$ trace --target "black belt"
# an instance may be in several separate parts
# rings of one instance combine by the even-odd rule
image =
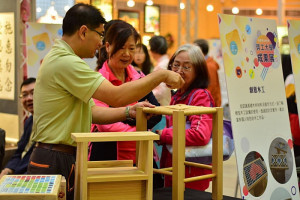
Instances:
[[[37,144],[36,142],[36,147],[45,149],[50,150],[57,151],[73,155],[76,155],[76,147],[68,145],[60,144],[51,144],[38,142]]]

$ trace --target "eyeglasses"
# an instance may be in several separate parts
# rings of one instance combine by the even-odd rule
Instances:
[[[185,72],[190,72],[192,69],[192,67],[186,65],[186,64],[182,66],[177,63],[173,63],[171,66],[171,68],[173,71],[177,71],[181,68],[182,71]]]
[[[94,29],[89,29],[92,31],[96,32],[100,37],[102,40],[104,37],[104,32],[101,32],[101,33]]]
[[[33,98],[34,90],[32,90],[28,92],[27,91],[22,93],[23,94],[20,94],[19,98],[24,99],[28,98],[30,96],[30,94]]]

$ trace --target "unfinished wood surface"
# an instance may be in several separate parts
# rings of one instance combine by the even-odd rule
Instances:
[[[133,160],[114,160],[110,161],[88,161],[88,168],[106,168],[110,167],[108,168],[115,167],[132,167],[133,165]]]
[[[153,140],[159,140],[159,135],[151,132],[143,131],[141,132],[113,132],[94,134],[96,133],[72,133],[72,137],[77,143],[77,156],[76,160],[75,183],[76,183],[75,188],[76,199],[125,199],[141,199],[152,200],[153,176]],[[139,141],[139,152],[138,156],[139,160],[137,167],[132,167],[133,162],[123,161],[88,161],[87,157],[88,141],[98,142],[99,141],[105,142],[106,141]],[[104,190],[101,188],[107,188]]]
[[[213,187],[212,195],[212,199],[217,200],[221,200],[223,197],[223,173],[222,169],[223,165],[223,108],[218,108],[191,106],[180,104],[177,105],[151,108],[142,108],[144,113],[158,114],[167,115],[173,115],[173,153],[172,157],[173,161],[173,168],[155,170],[154,169],[155,173],[159,173],[167,175],[172,175],[172,200],[182,200],[184,197],[184,182],[190,182],[212,178],[212,189]],[[185,116],[194,115],[199,115],[202,114],[213,114],[213,155],[212,166],[190,162],[185,161]],[[187,178],[185,178],[185,165],[208,169],[212,169],[212,174],[205,175]],[[143,130],[144,122],[140,124],[139,130]],[[145,114],[138,115],[142,118],[146,115]]]
[[[184,199],[184,190],[185,186],[184,182],[185,174],[185,167],[184,163],[185,159],[185,139],[186,119],[182,110],[176,111],[176,109],[173,113],[173,147],[172,164],[173,168],[172,183],[172,198],[175,199]]]
[[[100,183],[89,183],[88,186],[88,199],[91,200],[146,200],[145,181],[129,181],[124,184],[124,182],[112,182],[108,184],[104,182]]]
[[[78,143],[79,142],[103,142],[108,141],[132,141],[155,140],[159,140],[159,136],[156,134],[152,132],[142,131],[139,131],[135,132],[102,132],[96,133],[98,132],[90,133],[72,133],[72,139]]]

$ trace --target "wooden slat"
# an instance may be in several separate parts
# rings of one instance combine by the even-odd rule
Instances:
[[[161,174],[168,175],[172,176],[172,172],[166,171],[168,170],[158,169],[153,169],[153,172],[156,173]]]
[[[114,168],[92,168],[88,169],[87,181],[90,183],[91,182],[109,182],[120,181],[118,182],[133,180],[146,180],[150,177],[144,172],[135,167],[116,167]]]
[[[203,164],[192,162],[185,161],[184,164],[188,166],[197,167],[199,168],[210,169],[211,171],[212,167],[213,166],[209,165]]]
[[[217,177],[217,175],[215,174],[208,174],[204,175],[198,176],[187,178],[185,178],[184,181],[185,183],[190,182],[198,181],[212,178]]]
[[[109,161],[88,161],[88,168],[100,168],[117,167],[132,167],[133,165],[133,160],[113,160]]]
[[[94,142],[113,141],[134,141],[153,140],[159,140],[159,135],[149,131],[143,131],[139,132],[110,132],[90,133],[72,133],[72,139],[76,141],[77,142]]]
[[[183,111],[185,116],[190,115],[209,114],[217,113],[216,112],[216,108],[208,107],[193,106],[189,106],[181,104],[176,104],[178,105],[172,106],[157,107],[153,108],[145,107],[143,108],[143,112],[148,113],[154,114],[173,115],[173,112],[176,110],[181,110]]]

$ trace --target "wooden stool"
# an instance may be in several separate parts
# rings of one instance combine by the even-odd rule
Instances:
[[[17,199],[28,200],[33,200],[31,199],[40,200],[61,200],[58,196],[59,192],[64,192],[60,187],[62,176],[60,175],[6,175],[1,178],[0,183],[0,199],[11,200]],[[65,199],[65,195],[64,197],[63,199]]]
[[[146,115],[147,113],[163,115],[173,115],[173,144],[172,167],[163,169],[153,169],[154,172],[172,176],[172,200],[180,200],[184,199],[184,191],[185,187],[184,183],[202,180],[212,178],[212,199],[219,200],[223,198],[223,163],[223,109],[221,108],[201,107],[178,104],[173,106],[163,106],[152,108],[137,108],[137,131],[142,131],[147,129],[147,122]],[[212,134],[213,140],[213,151],[212,166],[208,165],[190,162],[185,161],[185,121],[186,123],[185,116],[194,115],[199,115],[202,114],[213,114],[213,130]],[[212,169],[212,174],[209,174],[195,177],[185,178],[185,165],[208,169]],[[135,161],[140,163],[140,160]]]
[[[160,135],[150,132],[144,131],[142,132],[118,132],[96,133],[72,133],[72,137],[77,143],[77,148],[75,176],[75,200],[81,199],[114,200],[116,199],[121,200],[152,200],[153,178],[153,140],[158,140]],[[137,145],[139,145],[139,151],[138,156],[139,162],[136,167],[133,167],[133,161],[120,160],[118,161],[88,161],[87,157],[88,155],[88,142],[104,142],[107,141],[137,141]],[[102,154],[106,152],[98,152]]]

